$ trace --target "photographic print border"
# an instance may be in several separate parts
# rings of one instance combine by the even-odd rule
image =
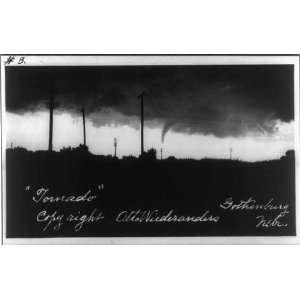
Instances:
[[[299,194],[299,147],[299,62],[300,56],[292,54],[288,55],[245,55],[247,54],[201,55],[122,55],[71,55],[28,55],[22,54],[16,55],[1,55],[1,149],[2,147],[1,158],[2,167],[1,169],[2,195],[1,199],[2,213],[2,243],[7,244],[300,244],[300,224],[299,217],[300,213]],[[296,175],[295,182],[296,192],[296,236],[290,237],[285,236],[273,237],[267,236],[253,237],[229,237],[225,236],[215,237],[118,237],[109,238],[103,237],[92,238],[88,237],[72,238],[68,237],[54,238],[6,238],[6,192],[5,159],[6,155],[5,151],[6,147],[5,108],[5,62],[8,56],[22,57],[26,57],[26,66],[84,66],[97,65],[101,66],[116,65],[181,65],[191,65],[195,64],[210,65],[215,65],[270,64],[294,64],[294,91],[295,125],[295,153]]]

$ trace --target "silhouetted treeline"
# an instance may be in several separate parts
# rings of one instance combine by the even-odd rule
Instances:
[[[195,163],[200,161],[204,162],[205,161],[219,161],[217,162],[225,161],[231,163],[241,162],[246,163],[262,163],[266,161],[252,162],[242,161],[237,159],[231,160],[226,159],[206,158],[199,159],[189,158],[178,158],[171,156],[161,159],[157,157],[157,151],[153,148],[146,151],[138,157],[131,155],[120,158],[116,157],[112,155],[97,155],[91,153],[86,145],[81,144],[77,147],[64,147],[58,151],[54,151],[50,152],[45,150],[30,151],[23,147],[7,148],[7,154],[12,153],[21,155],[26,153],[31,154],[41,155],[45,157],[49,156],[58,156],[62,155],[64,156],[68,155],[71,156],[75,155],[79,159],[80,157],[84,158],[88,157],[92,157],[96,158],[100,160],[120,160],[131,161],[140,160],[149,161],[162,160],[172,162],[180,161],[191,162]],[[288,150],[284,155],[280,157],[280,160],[288,160],[295,161],[295,150]]]

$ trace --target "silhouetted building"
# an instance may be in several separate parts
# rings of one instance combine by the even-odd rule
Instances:
[[[295,160],[295,151],[293,150],[289,150],[287,151],[286,151],[285,155],[280,158],[282,161],[282,159],[291,160],[289,161]]]

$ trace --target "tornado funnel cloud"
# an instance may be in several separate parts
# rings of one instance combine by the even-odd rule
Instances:
[[[163,145],[166,135],[171,128],[176,122],[174,121],[169,121],[171,122],[167,122],[163,127],[161,137],[161,141]]]

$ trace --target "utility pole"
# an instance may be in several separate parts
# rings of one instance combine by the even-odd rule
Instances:
[[[114,156],[116,159],[117,153],[117,138],[114,138]]]
[[[230,148],[230,160],[232,160],[232,154],[233,150],[234,149]]]
[[[163,153],[163,149],[161,147],[160,152],[160,158],[162,161]]]
[[[83,134],[84,146],[86,146],[86,132],[85,117],[85,112],[84,108],[82,108],[82,112],[83,124]]]
[[[144,152],[144,98],[145,92],[142,92],[138,97],[139,100],[140,98],[141,104],[140,108],[141,122],[141,156]]]
[[[49,83],[50,83],[49,90],[49,97],[50,95],[49,102],[49,138],[48,147],[48,151],[51,152],[53,151],[53,119],[54,103],[55,85],[55,80],[53,76],[51,76]]]
[[[48,150],[50,153],[53,149],[53,116],[54,102],[54,98],[52,94],[50,95],[49,106],[49,137]]]

